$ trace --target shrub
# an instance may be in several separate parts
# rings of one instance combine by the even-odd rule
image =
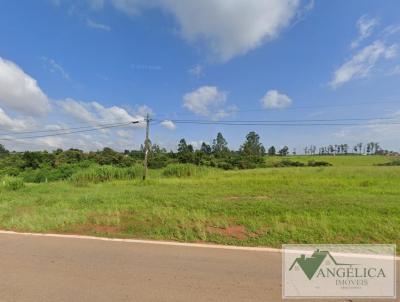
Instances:
[[[6,189],[15,191],[25,186],[23,179],[17,177],[9,176],[5,176],[4,178],[3,176],[2,183],[3,185]]]
[[[164,168],[162,174],[163,176],[172,177],[187,177],[201,175],[205,174],[211,169],[202,166],[198,166],[191,164],[169,164],[168,166]]]
[[[308,164],[308,166],[314,167],[321,166],[332,166],[332,164],[328,162],[322,161],[309,161]]]
[[[230,170],[234,169],[234,167],[231,163],[225,162],[218,162],[217,165],[218,168],[226,170]]]
[[[377,165],[380,166],[400,166],[400,159],[395,159],[397,160],[394,160],[390,162],[379,164]]]
[[[70,179],[74,184],[79,185],[84,185],[88,183],[96,183],[110,181],[115,180],[128,179],[132,179],[137,177],[141,177],[143,173],[143,168],[140,166],[133,166],[128,168],[124,168],[109,166],[103,165],[105,166],[96,166],[85,169],[78,172],[72,175]]]
[[[297,161],[293,161],[289,160],[286,159],[279,162],[274,163],[273,166],[276,167],[301,167],[305,166],[305,164],[301,162]]]

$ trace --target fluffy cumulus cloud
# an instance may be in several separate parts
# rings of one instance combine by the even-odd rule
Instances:
[[[50,102],[48,98],[40,88],[37,83],[36,80],[27,74],[17,65],[10,61],[0,58],[0,105],[28,115],[43,115],[49,112],[50,108]]]
[[[176,126],[174,122],[170,120],[165,120],[161,122],[161,125],[166,128],[172,130],[176,129]]]
[[[219,0],[145,0],[110,0],[111,4],[117,9],[131,15],[135,15],[145,8],[158,8],[174,16],[179,28],[179,32],[184,39],[190,42],[205,42],[208,48],[216,58],[222,61],[226,61],[238,55],[244,54],[266,42],[275,38],[304,10],[301,6],[301,0],[237,0],[233,1]],[[312,1],[304,6],[309,10]],[[90,3],[98,1],[88,0]]]
[[[384,59],[390,59],[394,58],[397,54],[398,45],[394,44],[388,45],[381,41],[378,40],[365,47],[359,51],[350,59],[338,68],[334,73],[330,85],[332,88],[336,88],[354,79],[361,78],[368,76],[375,66],[379,60]]]
[[[73,99],[67,99],[58,102],[59,106],[63,109],[65,113],[79,121],[95,124],[98,124],[99,122],[106,123],[125,123],[133,121],[140,121],[141,123],[136,126],[143,127],[144,116],[139,114],[130,114],[126,109],[116,106],[106,107],[97,102],[85,102],[77,101]],[[141,111],[145,107],[139,107]]]
[[[105,106],[97,102],[84,102],[68,98],[58,101],[50,101],[45,94],[39,87],[35,79],[28,75],[14,63],[0,58],[0,126],[1,130],[0,137],[7,148],[18,151],[29,150],[48,150],[58,148],[79,148],[85,150],[94,150],[109,146],[119,150],[139,148],[142,138],[134,140],[134,133],[143,133],[143,131],[134,132],[134,128],[145,127],[144,115],[153,111],[147,105],[135,106],[133,111],[117,106]],[[102,129],[92,128],[100,123],[107,124],[124,124],[132,121],[142,121],[138,124],[120,125],[124,127]],[[77,122],[82,122],[85,128],[100,130],[91,132],[75,132]],[[45,62],[55,66],[56,62],[46,58]],[[56,109],[49,114],[50,107]]]
[[[184,1],[178,0],[162,0],[161,3],[163,7],[174,15],[179,25],[182,36],[189,41],[205,41],[215,55],[220,59],[224,61],[228,60],[238,55],[243,54],[259,46],[264,42],[276,38],[284,27],[289,25],[294,16],[299,5],[299,0],[239,0],[233,1],[217,0],[201,0],[203,1],[191,0]]]
[[[362,15],[357,22],[357,26],[359,37],[351,43],[351,47],[354,48],[358,47],[360,43],[371,35],[373,31],[379,23],[378,19],[374,18],[371,18],[366,15]]]
[[[198,115],[206,116],[210,116],[213,114],[213,110],[220,109],[219,107],[223,105],[226,101],[227,97],[227,92],[221,91],[215,86],[203,86],[193,91],[185,94],[183,98],[183,106],[192,112]]]
[[[60,101],[58,103],[60,106],[65,112],[66,113],[79,121],[92,123],[96,121],[95,115],[87,109],[87,107],[85,103],[77,101],[73,99],[68,98],[68,99]]]
[[[261,102],[262,106],[267,109],[282,109],[291,106],[292,102],[292,100],[286,95],[282,93],[280,93],[276,90],[270,90],[262,97]]]

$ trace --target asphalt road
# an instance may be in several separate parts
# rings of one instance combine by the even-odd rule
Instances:
[[[0,302],[19,301],[39,302],[72,301],[114,302],[125,301],[227,301],[231,302],[242,301],[281,301],[281,253],[268,252],[233,250],[121,242],[103,241],[84,239],[47,237],[7,234],[0,234]]]

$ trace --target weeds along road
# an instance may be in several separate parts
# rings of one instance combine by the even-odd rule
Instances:
[[[176,246],[142,243],[123,242],[70,238],[49,237],[0,233],[0,302],[19,301],[39,302],[72,301],[87,301],[92,302],[108,301],[219,301],[281,301],[281,254],[276,252],[252,251]]]

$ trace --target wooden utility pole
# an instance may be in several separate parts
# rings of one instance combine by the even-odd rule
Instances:
[[[149,136],[149,127],[150,121],[149,114],[147,114],[146,117],[146,135],[144,145],[144,153],[145,151],[144,158],[144,169],[143,180],[146,180],[147,176],[148,168],[148,157],[150,145]]]

